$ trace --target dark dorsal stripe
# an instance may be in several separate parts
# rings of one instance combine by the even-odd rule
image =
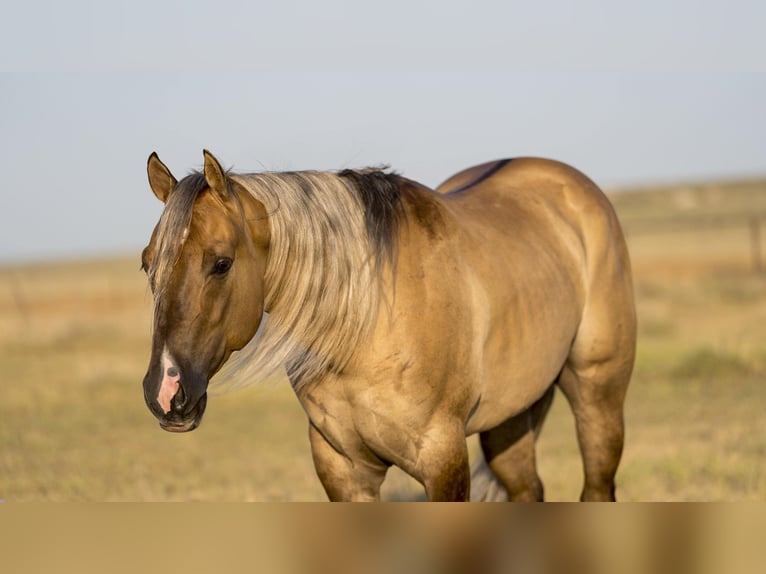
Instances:
[[[149,272],[150,281],[156,286],[155,296],[160,295],[164,290],[167,279],[179,256],[184,244],[185,238],[184,231],[189,227],[195,202],[200,193],[208,186],[203,174],[194,172],[181,180],[170,194],[161,218],[158,230],[157,250]]]
[[[490,167],[476,178],[473,180],[455,189],[448,192],[448,194],[453,194],[462,192],[486,180],[499,171],[512,161],[512,159],[504,159],[496,162]]]

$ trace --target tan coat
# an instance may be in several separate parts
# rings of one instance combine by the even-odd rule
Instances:
[[[291,275],[295,247],[276,247],[277,218],[286,216],[264,194],[264,177],[228,176],[208,153],[204,175],[210,191],[196,197],[186,242],[174,256],[186,263],[167,270],[163,298],[187,301],[180,306],[158,300],[152,362],[144,382],[147,403],[167,430],[192,430],[200,421],[208,378],[256,332],[264,308],[282,340],[311,329],[311,321],[326,321],[325,333],[346,332],[342,354],[323,342],[322,332],[311,338],[294,337],[282,359],[289,367],[312,357],[314,367],[294,371],[296,393],[309,418],[310,439],[317,472],[331,500],[376,500],[388,466],[396,465],[423,483],[430,500],[466,500],[471,486],[465,436],[479,432],[485,458],[511,499],[537,500],[544,494],[535,466],[534,443],[557,384],[569,399],[575,416],[585,472],[583,500],[614,499],[614,479],[623,444],[622,407],[634,360],[636,329],[629,258],[617,219],[606,197],[587,177],[562,163],[537,158],[487,163],[454,175],[435,192],[398,176],[368,181],[396,182],[400,224],[392,227],[394,256],[374,260],[342,255],[334,244],[313,263],[318,277],[338,275],[339,294]],[[327,210],[337,208],[335,175],[309,176],[282,190],[285,203],[290,194],[324,194]],[[178,184],[163,165],[150,159],[150,181],[156,194],[166,201]],[[306,291],[295,317],[287,321],[288,305],[281,303],[293,288]],[[243,352],[261,342],[274,358],[280,353],[274,334],[252,340]],[[199,353],[200,344],[217,349],[199,366],[181,357]],[[173,364],[180,372],[181,397],[175,400],[167,368]],[[192,275],[207,264],[209,286],[201,289]],[[152,271],[157,237],[145,251],[145,267]],[[231,269],[219,277],[214,266],[226,258],[234,261]],[[335,304],[342,321],[332,320],[322,308]],[[332,213],[325,236],[345,213]],[[354,301],[359,309],[358,329],[343,326],[354,321]],[[365,185],[364,174],[353,174],[354,185]],[[157,316],[170,306],[173,318]],[[154,236],[168,236],[161,224]],[[206,289],[216,295],[206,304]],[[214,325],[200,316],[216,316]],[[278,271],[271,264],[284,260]]]

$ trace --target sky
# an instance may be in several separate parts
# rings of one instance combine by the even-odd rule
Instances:
[[[199,2],[199,1],[30,1],[4,4],[0,34],[0,264],[88,256],[140,253],[162,209],[146,181],[146,158],[155,150],[178,178],[202,165],[202,149],[210,149],[225,166],[241,171],[347,168],[384,164],[431,187],[465,167],[493,159],[532,155],[556,158],[576,166],[607,189],[658,183],[766,176],[766,3],[736,0],[721,2],[675,0],[550,2],[360,1]]]

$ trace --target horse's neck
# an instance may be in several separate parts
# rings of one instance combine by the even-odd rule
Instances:
[[[235,180],[264,205],[268,215],[271,238],[264,282],[266,308],[270,315],[262,341],[283,359],[298,380],[308,380],[322,369],[342,367],[371,323],[377,308],[378,289],[370,263],[369,245],[363,212],[353,196],[342,197],[349,190],[338,176],[331,174],[301,173],[289,175],[281,180],[279,174],[237,176]],[[315,184],[315,188],[307,193],[306,186]]]

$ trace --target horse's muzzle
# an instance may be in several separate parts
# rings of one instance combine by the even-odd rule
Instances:
[[[207,379],[197,375],[190,369],[170,371],[173,376],[173,385],[168,388],[168,382],[165,368],[159,369],[153,365],[147,373],[144,382],[144,398],[149,409],[159,421],[161,428],[170,432],[187,432],[193,430],[199,426],[207,404]]]
[[[160,426],[165,431],[178,433],[191,431],[197,428],[201,422],[205,409],[208,395],[204,393],[190,413],[184,414],[171,410],[171,412],[158,418]]]

